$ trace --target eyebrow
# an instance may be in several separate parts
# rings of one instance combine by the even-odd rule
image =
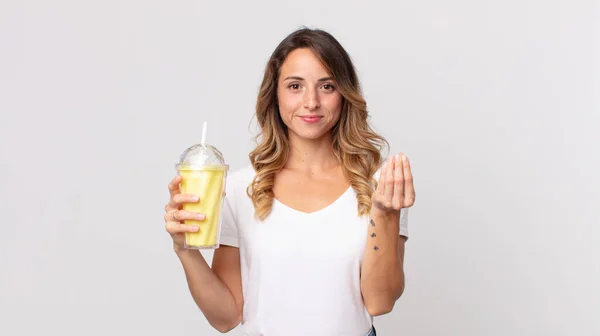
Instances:
[[[297,76],[289,76],[285,78],[284,81],[287,80],[304,80],[304,78]],[[331,80],[333,80],[333,77],[323,77],[325,78],[321,78],[317,81],[321,82]]]

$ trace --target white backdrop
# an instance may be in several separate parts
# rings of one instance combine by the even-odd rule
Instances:
[[[600,9],[597,1],[522,1],[428,0],[415,2],[273,1],[235,2],[181,1],[6,1],[0,2],[0,227],[0,335],[216,335],[188,294],[184,275],[163,226],[163,205],[168,201],[167,183],[175,175],[174,164],[183,150],[199,140],[202,121],[209,121],[208,140],[221,149],[234,170],[246,165],[254,127],[251,119],[264,65],[279,41],[301,25],[328,30],[343,44],[355,61],[376,129],[389,139],[393,153],[403,151],[411,158],[418,197],[409,219],[411,236],[406,251],[406,290],[392,313],[374,320],[380,335],[600,335],[600,255],[598,153],[600,114]]]

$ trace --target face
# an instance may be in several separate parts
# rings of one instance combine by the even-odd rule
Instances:
[[[337,91],[336,84],[328,72],[311,50],[303,48],[295,50],[288,55],[281,67],[277,91],[280,114],[283,121],[288,128],[290,136],[296,136],[305,139],[318,139],[326,136],[339,120],[342,106],[342,95]]]

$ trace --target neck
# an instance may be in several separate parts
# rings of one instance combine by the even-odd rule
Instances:
[[[285,169],[288,169],[300,171],[308,173],[317,173],[339,166],[339,162],[334,154],[331,141],[330,134],[326,134],[322,138],[309,140],[300,138],[291,132],[289,133],[290,148],[290,155],[285,167]]]

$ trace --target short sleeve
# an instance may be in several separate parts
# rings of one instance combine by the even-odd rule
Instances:
[[[399,234],[405,237],[408,239],[408,216],[409,208],[402,208],[400,212]],[[375,180],[379,181],[380,172],[381,168],[379,169],[378,169],[374,175]]]
[[[233,181],[227,181],[226,186],[226,194],[222,205],[220,239],[220,245],[226,245],[235,247],[239,247],[239,242],[238,227],[236,217],[235,190]]]
[[[407,238],[408,240],[408,214],[409,208],[402,208],[400,214],[400,227],[399,234]]]

